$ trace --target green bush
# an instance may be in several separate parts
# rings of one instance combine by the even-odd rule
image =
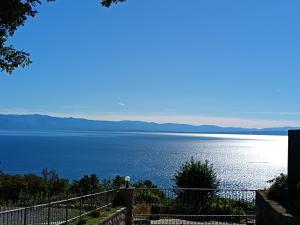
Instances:
[[[137,191],[137,194],[135,196],[135,202],[138,203],[148,203],[148,204],[152,203],[152,204],[156,203],[160,203],[163,199],[165,196],[158,190],[144,190],[140,192]]]
[[[77,225],[83,225],[87,223],[87,220],[85,219],[80,219],[77,223]]]
[[[98,210],[94,210],[96,211],[92,211],[90,215],[91,217],[96,218],[100,217],[100,211]]]
[[[277,177],[267,182],[272,184],[268,190],[268,197],[271,199],[276,201],[284,206],[286,206],[287,202],[287,197],[288,179],[288,175],[282,173]]]
[[[206,212],[207,214],[216,215],[245,215],[245,213],[242,207],[240,207],[238,202],[233,200],[222,198],[214,198],[210,200],[207,205]]]
[[[99,178],[95,175],[97,174],[92,174],[90,175],[86,175],[78,181],[75,180],[70,186],[70,191],[73,193],[77,193],[84,194],[98,192],[102,190],[102,189]]]
[[[217,189],[219,186],[219,181],[212,165],[207,160],[203,162],[194,160],[192,157],[191,160],[184,163],[179,169],[176,173],[173,180],[174,180],[177,188],[198,188]],[[181,211],[184,213],[198,213],[203,211],[203,205],[207,204],[208,200],[216,195],[214,190],[207,191],[201,190],[184,190],[180,189],[175,191],[176,195],[176,201],[177,208],[182,207]]]
[[[219,187],[219,181],[215,172],[212,164],[211,164],[206,160],[203,162],[194,160],[192,157],[190,161],[186,161],[179,169],[176,173],[173,180],[175,181],[177,187],[180,188],[208,188],[215,189]]]

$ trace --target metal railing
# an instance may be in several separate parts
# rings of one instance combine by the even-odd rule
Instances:
[[[143,224],[160,224],[171,225],[175,224],[186,225],[192,224],[196,225],[209,224],[255,224],[255,190],[214,189],[194,188],[130,188],[113,190],[71,198],[28,207],[24,207],[16,209],[9,209],[4,211],[0,211],[0,225],[61,225],[83,217],[96,210],[104,209],[116,204],[121,201],[123,205],[127,207],[125,213],[120,213],[118,219],[126,217],[126,225],[134,224],[138,225]]]
[[[256,191],[254,190],[217,189],[193,188],[171,188],[167,189],[153,188],[138,188],[134,190],[134,198],[133,215],[135,224],[163,224],[234,224],[255,224],[255,201]]]
[[[114,200],[119,190],[110,190],[103,192],[85,195],[81,196],[58,201],[51,202],[44,204],[37,205],[28,207],[23,207],[15,209],[0,211],[0,225],[55,225],[66,224],[74,220],[79,219],[84,216],[94,211],[104,209],[108,207],[112,206]]]

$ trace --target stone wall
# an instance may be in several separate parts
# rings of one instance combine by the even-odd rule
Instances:
[[[266,191],[257,191],[256,198],[256,224],[259,225],[300,225],[300,218],[293,217],[293,216],[287,213],[285,208],[284,208],[278,203],[272,200],[268,199]]]
[[[126,219],[127,214],[127,210],[126,208],[122,208],[113,214],[108,217],[104,219],[99,223],[102,225],[125,225],[127,220]]]

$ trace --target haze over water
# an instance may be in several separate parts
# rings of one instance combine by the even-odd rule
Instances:
[[[11,174],[20,173],[40,173],[43,167],[55,168],[61,176],[71,179],[77,179],[86,174],[96,173],[101,178],[112,177],[116,175],[130,175],[133,180],[144,179],[150,179],[160,186],[171,187],[172,183],[172,177],[181,164],[192,157],[198,160],[207,160],[214,165],[223,188],[243,188],[250,189],[263,188],[268,185],[266,181],[282,173],[286,173],[287,167],[288,136],[248,135],[218,134],[147,133],[139,132],[12,132],[2,131],[0,135],[0,170]]]

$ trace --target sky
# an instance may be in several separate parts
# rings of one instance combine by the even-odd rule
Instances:
[[[0,72],[0,114],[31,114],[36,113],[56,116],[77,117],[104,120],[135,120],[152,121],[161,123],[168,122],[195,124],[214,124],[223,126],[254,127],[300,126],[300,44],[299,13],[300,1],[264,0],[243,1],[239,0],[191,0],[186,2],[173,0],[128,0],[124,3],[115,5],[108,9],[102,8],[97,0],[58,0],[53,3],[46,3],[39,7],[39,14],[27,22],[25,26],[18,30],[10,42],[18,48],[30,52],[33,64],[24,69],[18,69],[11,75]]]

